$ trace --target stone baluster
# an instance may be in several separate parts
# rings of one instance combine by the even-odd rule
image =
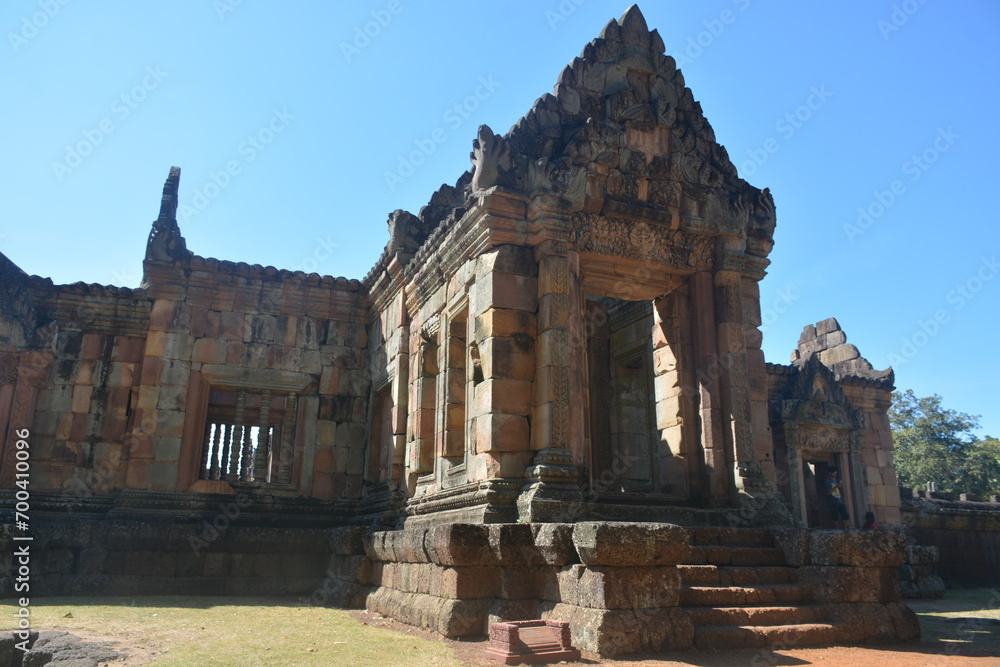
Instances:
[[[239,479],[242,481],[249,481],[250,477],[250,449],[247,441],[249,429],[244,429],[246,397],[246,391],[241,389],[237,391],[237,396],[233,429],[233,438],[234,444],[239,443],[234,451],[240,463],[239,470]]]
[[[294,441],[294,435],[296,427],[297,399],[297,394],[293,392],[286,399],[284,422],[282,432],[277,480],[282,483],[291,483],[291,466]]]
[[[231,471],[231,457],[234,429],[233,425],[223,424],[219,424],[218,429],[221,434],[220,444],[223,448],[221,463],[221,473],[218,479],[226,480]]]
[[[255,454],[254,480],[261,483],[270,482],[270,451],[269,443],[271,390],[264,390],[261,395],[261,404],[259,414],[259,426]]]
[[[217,437],[217,432],[213,433],[213,429],[210,423],[204,435],[201,463],[199,470],[199,479],[206,479],[213,480],[218,478],[218,452],[217,448],[213,448],[213,434]]]

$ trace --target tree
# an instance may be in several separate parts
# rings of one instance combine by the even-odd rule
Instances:
[[[901,485],[916,488],[925,488],[928,482],[934,482],[939,491],[975,493],[981,495],[1000,493],[1000,441],[990,437],[980,440],[971,432],[979,426],[978,417],[944,408],[939,394],[923,398],[917,398],[911,390],[893,393],[894,403],[888,412],[895,444],[895,468]]]

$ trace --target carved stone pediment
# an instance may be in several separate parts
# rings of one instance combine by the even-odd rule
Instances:
[[[801,365],[779,399],[772,401],[772,420],[804,424],[822,425],[846,429],[859,429],[864,427],[864,413],[851,405],[832,372],[816,358],[811,358]]]

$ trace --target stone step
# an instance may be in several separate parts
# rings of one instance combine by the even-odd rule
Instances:
[[[692,546],[684,564],[696,565],[707,564],[711,565],[756,566],[782,566],[786,565],[784,553],[781,549],[772,547],[720,546]]]
[[[747,626],[763,626],[820,623],[826,620],[824,610],[818,606],[776,606],[772,607],[737,607],[693,608],[689,609],[690,617],[695,626],[726,626],[730,625]]]
[[[809,588],[792,584],[775,584],[756,586],[681,586],[680,591],[680,606],[705,607],[716,607],[761,606],[780,604],[797,604],[809,601]]]
[[[747,546],[770,547],[774,546],[773,537],[769,531],[762,529],[736,528],[708,527],[694,527],[689,529],[692,545],[703,546]]]
[[[817,623],[765,626],[704,626],[695,628],[694,645],[700,649],[728,649],[765,647],[778,648],[786,648],[829,645],[837,643],[838,629],[835,625]]]
[[[692,585],[739,586],[746,585],[795,583],[798,579],[797,568],[776,566],[747,567],[739,566],[691,565],[679,565],[678,570],[683,584]]]

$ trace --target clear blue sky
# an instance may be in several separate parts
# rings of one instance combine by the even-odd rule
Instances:
[[[479,123],[504,133],[554,83],[562,67],[630,3],[587,0],[524,2],[267,2],[252,0],[155,3],[9,0],[2,9],[4,106],[0,172],[0,249],[27,271],[64,283],[79,281],[136,286],[145,242],[170,165],[182,166],[180,225],[191,250],[201,255],[361,279],[373,264],[387,239],[385,219],[396,207],[416,212],[442,182],[453,183],[463,171]],[[983,432],[999,435],[997,333],[1000,329],[1000,235],[994,201],[1000,106],[1000,2],[884,0],[820,3],[717,0],[702,2],[648,2],[642,7],[650,27],[656,27],[744,179],[775,194],[778,224],[770,274],[762,284],[767,359],[785,363],[803,326],[833,315],[875,367],[895,366],[899,388],[943,395],[947,407],[982,416]]]

